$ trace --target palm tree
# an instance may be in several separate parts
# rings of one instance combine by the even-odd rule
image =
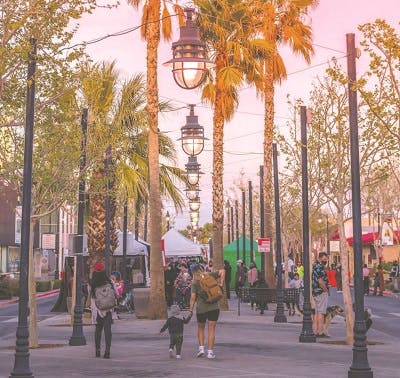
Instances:
[[[224,124],[231,119],[238,104],[238,89],[243,82],[252,82],[260,69],[257,62],[257,58],[265,58],[269,51],[269,46],[265,41],[254,38],[254,13],[248,3],[240,0],[199,0],[195,2],[199,9],[197,20],[200,26],[202,38],[208,45],[209,49],[212,53],[215,64],[215,72],[214,77],[210,77],[203,90],[203,98],[213,106],[214,113],[213,118],[213,248],[214,266],[218,269],[223,269],[223,217],[224,213],[223,182],[223,146]]]
[[[310,6],[316,5],[317,0],[272,0],[267,2],[263,1],[259,2],[258,8],[260,19],[260,26],[259,31],[263,36],[272,48],[272,52],[264,62],[264,71],[261,90],[264,100],[265,115],[264,122],[264,198],[265,210],[264,214],[265,224],[265,228],[264,233],[267,237],[272,238],[273,227],[272,224],[272,203],[273,199],[272,182],[272,146],[274,134],[274,87],[275,83],[280,83],[287,75],[286,69],[282,58],[279,52],[279,47],[284,45],[289,46],[294,53],[303,57],[307,63],[310,63],[311,56],[313,52],[311,27],[305,24],[302,19]],[[273,268],[273,258],[272,254],[266,254],[265,265],[266,276],[268,284],[272,287],[275,285],[275,278]]]
[[[91,186],[90,207],[90,218],[88,224],[88,243],[91,265],[98,261],[104,261],[105,239],[105,195],[106,173],[102,151],[111,145],[113,153],[113,161],[108,173],[108,180],[114,185],[110,188],[111,204],[111,252],[115,250],[117,243],[115,227],[116,198],[122,198],[123,205],[127,199],[133,199],[138,205],[149,196],[149,180],[148,139],[149,130],[146,104],[145,87],[143,76],[139,74],[123,84],[120,94],[116,90],[118,83],[118,76],[113,63],[102,63],[87,67],[83,81],[84,96],[90,110],[89,120],[90,129],[88,149],[89,163],[89,173]],[[177,208],[181,208],[183,204],[182,196],[176,187],[176,181],[185,181],[184,172],[176,166],[176,153],[172,139],[160,133],[160,155],[163,160],[160,169],[161,195],[168,197],[174,202]],[[169,104],[161,103],[158,109],[170,108]]]
[[[161,0],[128,0],[128,3],[137,8],[143,2],[142,15],[142,36],[147,42],[147,88],[146,92],[147,100],[148,123],[149,127],[148,138],[149,182],[149,203],[150,223],[149,221],[151,251],[150,262],[151,285],[150,292],[150,298],[148,312],[148,318],[155,319],[165,318],[167,314],[166,307],[164,287],[164,276],[161,249],[161,239],[162,235],[161,222],[162,216],[161,211],[162,205],[160,191],[159,145],[158,120],[158,87],[157,76],[158,50],[162,24],[162,32],[165,40],[170,40],[172,35],[171,24],[171,19],[165,2],[163,2],[163,11],[161,16]]]

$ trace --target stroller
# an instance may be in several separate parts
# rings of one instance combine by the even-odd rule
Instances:
[[[118,304],[115,309],[116,313],[123,313],[128,312],[126,313],[132,314],[134,311],[134,304],[133,299],[132,290],[125,290],[123,296],[119,299]]]

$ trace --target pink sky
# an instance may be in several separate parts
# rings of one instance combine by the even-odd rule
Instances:
[[[326,62],[334,56],[341,57],[345,55],[346,46],[345,33],[356,33],[356,45],[359,41],[358,25],[382,18],[399,31],[399,0],[320,0],[320,4],[311,14],[311,23],[314,35],[314,44],[327,47],[333,50],[315,46],[315,54],[312,60],[311,66]],[[258,172],[262,159],[263,104],[256,98],[254,89],[246,89],[241,91],[239,108],[233,119],[225,128],[225,151],[242,154],[241,155],[224,153],[224,184],[226,192],[238,180],[241,169],[245,172],[245,185],[249,179],[253,181],[253,187],[257,188],[259,184]],[[94,61],[115,60],[123,78],[146,70],[145,43],[141,40],[139,30],[123,36],[114,37],[93,45],[88,46],[87,50]],[[290,94],[293,98],[303,98],[306,103],[313,79],[322,74],[327,65],[316,67],[299,73],[295,73],[308,67],[300,58],[284,52],[284,57],[289,77],[281,86],[276,88],[275,105],[275,122],[280,131],[284,130],[287,116],[286,95]],[[80,20],[80,28],[76,37],[76,42],[87,41],[91,39],[135,26],[140,24],[140,12],[129,6],[122,0],[122,4],[116,10],[100,9]],[[171,58],[170,44],[161,43],[159,50],[159,95],[172,99],[180,106],[191,103],[199,104],[201,95],[200,90],[186,91],[177,87],[168,68],[160,65]],[[204,152],[197,158],[205,173],[201,180],[201,194],[200,225],[211,220],[212,206],[211,176],[212,166],[211,141],[208,141]],[[160,130],[169,132],[169,136],[176,140],[180,135],[180,127],[184,125],[189,110],[183,109],[160,117]],[[212,138],[212,112],[210,108],[203,106],[195,109],[199,117],[199,123],[205,127],[205,133],[208,138]],[[182,229],[189,223],[188,213],[176,214],[176,227]],[[365,53],[358,62],[358,73],[362,74],[368,64]],[[184,168],[187,158],[177,141],[180,167]],[[177,24],[173,40],[177,40],[179,35]],[[174,210],[166,203],[166,210],[173,214]],[[341,64],[345,66],[345,59],[340,59]]]

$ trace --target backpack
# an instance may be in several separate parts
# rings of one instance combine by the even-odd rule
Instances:
[[[95,304],[98,309],[102,311],[105,311],[113,309],[116,305],[116,302],[117,296],[113,286],[111,285],[113,284],[106,284],[101,286],[95,289]]]
[[[206,303],[215,303],[219,301],[223,296],[222,290],[218,283],[218,282],[211,274],[207,274],[207,273],[202,275],[200,280],[199,281],[200,288],[202,293],[201,297],[205,300]]]

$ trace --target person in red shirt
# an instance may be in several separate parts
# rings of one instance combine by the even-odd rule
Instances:
[[[331,287],[337,287],[336,277],[336,273],[335,266],[336,265],[332,264],[330,269],[328,269],[327,274],[329,285]]]

